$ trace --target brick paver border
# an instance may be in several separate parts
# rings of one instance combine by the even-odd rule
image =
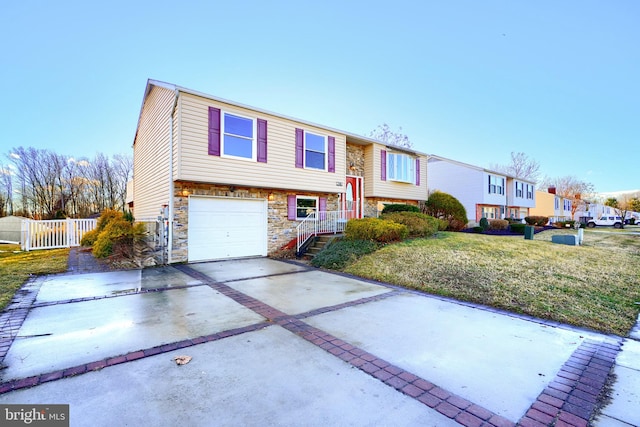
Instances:
[[[108,367],[203,343],[262,329],[276,324],[293,333],[393,388],[465,426],[471,427],[542,426],[563,426],[586,427],[597,408],[597,403],[620,350],[622,339],[613,337],[603,342],[585,340],[575,351],[521,419],[516,423],[370,353],[304,322],[305,318],[391,297],[404,292],[394,287],[389,287],[389,292],[296,315],[290,315],[213,279],[186,265],[176,265],[177,269],[199,280],[202,284],[168,288],[146,289],[141,292],[159,292],[181,288],[206,285],[266,318],[266,321],[243,327],[136,351],[49,373],[10,381],[0,384],[0,394],[98,370]],[[0,360],[4,357],[34,301],[41,284],[36,281],[28,283],[25,290],[0,317],[3,335],[0,341]],[[63,303],[95,299],[68,300]],[[10,340],[4,337],[10,331]]]

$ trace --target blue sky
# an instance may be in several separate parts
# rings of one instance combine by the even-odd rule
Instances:
[[[0,80],[2,87],[0,156],[19,146],[45,148],[77,157],[130,152],[146,80],[151,78],[365,136],[383,122],[406,133],[417,150],[485,167],[509,162],[511,152],[523,152],[540,163],[543,175],[554,177],[573,175],[594,185],[597,192],[640,189],[640,2],[635,0],[447,1],[207,1],[4,1],[0,7]]]

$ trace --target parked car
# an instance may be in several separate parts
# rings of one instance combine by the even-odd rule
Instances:
[[[615,228],[622,228],[622,218],[619,216],[603,216],[598,219],[592,219],[587,222],[587,227],[593,228],[597,226],[612,226]]]

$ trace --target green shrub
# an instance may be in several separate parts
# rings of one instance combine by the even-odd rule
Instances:
[[[333,269],[341,269],[345,267],[349,264],[355,261],[361,256],[373,252],[378,249],[379,244],[370,240],[351,240],[339,239],[326,246],[311,261],[312,266]]]
[[[456,198],[449,194],[438,191],[434,191],[429,197],[424,206],[424,213],[433,217],[445,220],[447,221],[448,225],[447,229],[453,231],[459,231],[466,227],[467,222],[467,215],[464,207]]]
[[[438,226],[438,231],[445,231],[447,230],[449,226],[449,222],[445,220],[437,218],[436,218]]]
[[[385,205],[381,213],[382,214],[390,213],[395,212],[415,212],[419,213],[421,211],[420,210],[417,206],[405,204],[387,204],[389,205]]]
[[[80,244],[84,247],[93,246],[98,237],[99,231],[96,229],[90,231],[85,233],[82,238]]]
[[[523,223],[518,224],[514,223],[514,224],[509,225],[509,227],[512,233],[524,235],[525,231],[526,224],[521,224]]]
[[[397,223],[406,225],[408,229],[410,237],[429,237],[436,233],[439,225],[438,220],[430,216],[418,212],[408,211],[401,211],[399,212],[395,212],[383,214],[380,218],[385,220],[389,220]]]
[[[134,240],[142,236],[146,233],[144,225],[140,223],[136,224],[132,223],[133,216],[124,214],[123,212],[108,209],[103,212],[97,222],[96,229],[85,234],[81,242],[82,246],[92,246],[93,255],[98,258],[102,258],[107,257],[114,253],[115,249],[125,246],[131,246]],[[131,252],[122,249],[120,252]]]
[[[480,226],[476,226],[472,228],[473,232],[476,233],[482,233],[486,230],[482,229],[484,228]]]
[[[487,231],[489,228],[490,227],[488,219],[486,217],[482,217],[479,222],[479,226],[484,230],[482,231]]]
[[[345,238],[348,240],[370,240],[382,243],[404,240],[409,233],[407,226],[392,221],[375,218],[349,219],[345,228]]]
[[[544,216],[528,216],[524,218],[526,223],[529,225],[542,226],[546,225],[548,223],[549,219],[548,217]]]
[[[489,221],[489,229],[492,230],[507,230],[509,226],[509,222],[507,220],[497,219],[492,219],[490,220]]]

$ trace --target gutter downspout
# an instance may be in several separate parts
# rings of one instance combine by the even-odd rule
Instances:
[[[173,120],[177,105],[179,92],[176,88],[174,91],[175,95],[174,102],[169,117],[169,175],[169,188],[168,211],[168,231],[167,264],[171,264],[173,262],[172,257],[173,235],[174,209],[174,191],[173,168],[173,144],[174,140],[173,135]]]

